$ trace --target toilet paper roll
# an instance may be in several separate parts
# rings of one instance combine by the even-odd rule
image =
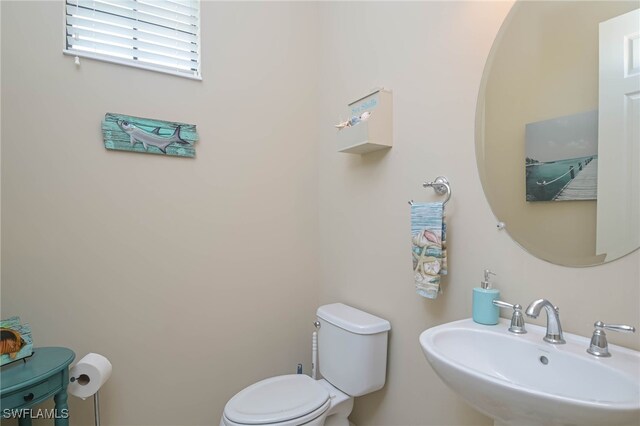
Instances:
[[[106,357],[95,353],[89,353],[79,361],[76,365],[71,368],[69,373],[70,381],[68,388],[68,393],[77,397],[84,399],[95,394],[110,377],[112,370],[112,365]]]

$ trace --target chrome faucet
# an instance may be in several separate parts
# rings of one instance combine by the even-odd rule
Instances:
[[[542,308],[545,308],[547,316],[547,325],[546,336],[542,339],[545,341],[554,344],[564,344],[565,342],[562,331],[559,316],[559,309],[545,299],[538,299],[531,303],[527,308],[525,312],[528,317],[537,318]]]
[[[512,304],[502,301],[495,299],[492,303],[496,306],[500,308],[504,308],[513,309],[513,312],[510,325],[508,331],[515,334],[525,334],[527,333],[523,316],[522,311],[522,306],[518,304]]]
[[[620,332],[634,332],[636,331],[635,327],[626,325],[614,324],[606,324],[598,320],[594,325],[594,331],[590,342],[590,346],[587,350],[587,352],[597,357],[610,357],[611,355],[608,349],[608,343],[604,329]]]

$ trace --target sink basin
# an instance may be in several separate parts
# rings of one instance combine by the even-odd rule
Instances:
[[[553,345],[543,341],[546,328],[527,323],[527,334],[517,335],[508,332],[509,321],[503,319],[495,326],[479,325],[470,318],[430,328],[421,334],[419,340],[426,358],[440,378],[472,406],[494,419],[496,425],[576,425],[587,426],[640,425],[640,352],[610,344],[611,358],[598,358],[586,352],[590,339],[565,332],[566,345]]]

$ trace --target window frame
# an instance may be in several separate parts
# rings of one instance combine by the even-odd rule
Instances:
[[[63,40],[63,54],[68,56],[91,59],[103,62],[116,64],[176,76],[193,80],[202,81],[202,59],[201,36],[201,18],[202,10],[201,6],[203,2],[200,0],[196,0],[198,4],[198,8],[197,25],[198,29],[196,38],[197,42],[198,70],[192,74],[185,72],[180,72],[174,71],[138,61],[114,57],[104,54],[74,50],[67,49],[67,0],[62,0]]]

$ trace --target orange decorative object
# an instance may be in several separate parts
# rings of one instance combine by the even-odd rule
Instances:
[[[18,352],[24,347],[26,343],[19,332],[15,330],[7,328],[0,328],[0,354],[8,354],[11,359],[15,359]]]

